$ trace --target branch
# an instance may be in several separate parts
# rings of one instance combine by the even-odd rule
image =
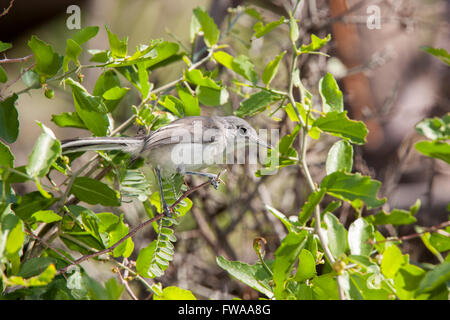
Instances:
[[[111,252],[118,246],[122,243],[129,238],[133,236],[140,230],[149,224],[150,224],[164,217],[164,214],[162,213],[142,223],[136,227],[130,232],[109,248],[86,255],[83,256],[72,263],[59,270],[58,269],[58,274],[62,274],[66,273],[68,269],[72,266],[80,264],[80,263],[92,258]]]
[[[416,233],[398,237],[391,237],[384,240],[376,241],[369,241],[373,244],[378,244],[387,242],[392,241],[405,241],[420,237],[424,234],[428,232],[438,232],[439,230],[448,226],[450,226],[450,221],[446,221],[442,223],[440,223],[440,224],[428,227],[421,227],[424,231]]]
[[[309,109],[307,113],[304,122],[298,111],[293,93],[294,81],[294,75],[299,54],[295,42],[291,41],[292,49],[292,60],[290,68],[290,76],[288,96],[290,102],[295,111],[302,126],[302,141],[300,153],[300,164],[310,190],[312,192],[316,192],[316,186],[311,176],[306,159],[308,129]],[[317,234],[322,245],[323,250],[326,257],[332,266],[334,265],[336,261],[327,245],[327,238],[321,226],[320,208],[318,204],[314,210],[314,216],[315,220],[314,229],[316,234]],[[345,300],[346,298],[342,287],[340,284],[339,279],[336,280],[338,288],[340,300]],[[303,85],[301,82],[300,74],[297,79],[300,83],[300,88],[302,103],[304,105],[305,94]],[[291,14],[294,16],[295,12]],[[290,29],[292,28],[290,23]]]
[[[71,259],[67,257],[58,249],[49,244],[44,240],[35,235],[33,232],[27,229],[24,230],[33,238],[38,241],[43,243],[46,246],[55,252],[65,260],[69,261],[71,263],[75,263]]]
[[[122,283],[125,287],[128,293],[133,300],[139,300],[135,294],[132,290],[127,280],[128,274],[129,273],[128,269],[125,269],[124,267],[124,275],[122,275],[120,270],[118,270],[118,274],[120,279]],[[125,265],[127,261],[127,260],[125,257],[124,262]]]
[[[11,0],[8,7],[5,9],[3,11],[0,15],[0,17],[2,17],[9,13],[9,12],[13,5],[15,0]]]
[[[152,223],[159,220],[166,215],[162,213],[142,223],[136,227],[112,246],[103,250],[92,253],[81,257],[70,264],[59,270],[58,269],[58,274],[64,274],[71,266],[80,264],[80,263],[92,258],[105,254],[112,252],[119,245],[129,238],[132,237],[140,230]],[[169,207],[170,211],[173,212],[173,210],[182,200],[188,196],[193,192],[211,183],[208,181],[192,188],[184,193],[180,197],[174,204]]]
[[[22,62],[26,61],[32,57],[33,57],[33,54],[31,54],[29,55],[24,57],[18,58],[9,59],[7,58],[0,60],[0,64],[15,63]]]

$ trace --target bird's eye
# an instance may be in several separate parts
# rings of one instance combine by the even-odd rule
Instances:
[[[239,125],[238,130],[241,135],[245,135],[247,132],[247,128],[240,126]]]

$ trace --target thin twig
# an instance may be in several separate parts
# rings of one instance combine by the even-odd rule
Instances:
[[[120,269],[118,273],[118,274],[121,281],[125,287],[125,288],[127,291],[127,292],[133,300],[138,300],[137,296],[135,294],[132,290],[127,280],[126,280],[128,276],[129,270],[124,268],[124,275],[121,274]],[[124,257],[124,265],[126,265],[127,261],[126,257],[125,259]]]
[[[35,66],[35,63],[33,63],[33,64],[24,69],[18,76],[17,78],[11,81],[4,86],[0,91],[0,96],[1,96],[3,92],[4,92],[15,83],[21,79],[21,78],[24,74]]]
[[[13,5],[15,0],[11,0],[8,7],[5,9],[3,11],[0,15],[0,17],[2,17],[9,13],[9,12]]]
[[[38,241],[42,243],[49,248],[55,252],[65,260],[69,261],[70,263],[74,263],[74,261],[67,257],[58,249],[49,244],[44,240],[35,235],[33,232],[27,229],[24,230],[33,238]]]
[[[99,251],[83,256],[72,263],[59,270],[58,269],[58,274],[64,274],[71,266],[80,264],[80,263],[92,258],[105,254],[112,252],[119,245],[129,238],[134,236],[137,232],[153,222],[157,221],[165,216],[164,213],[162,213],[142,223],[136,227],[112,246],[103,250]],[[170,209],[172,212],[176,205],[193,192],[211,183],[208,180],[207,182],[192,188],[184,193],[169,209]]]
[[[378,244],[393,241],[405,241],[420,237],[426,233],[431,232],[436,232],[445,227],[450,226],[450,221],[446,221],[442,223],[440,223],[440,224],[428,227],[421,227],[424,231],[417,233],[407,235],[398,237],[391,237],[384,240],[376,241],[371,241],[372,244]]]
[[[15,58],[9,59],[7,58],[0,60],[0,64],[15,63],[22,62],[26,61],[32,57],[33,57],[33,54],[30,54],[30,55],[23,57],[19,58]]]
[[[118,246],[122,243],[129,238],[133,236],[140,230],[149,224],[150,224],[164,217],[164,214],[160,214],[142,223],[136,227],[130,232],[109,248],[86,255],[83,256],[72,263],[59,270],[58,269],[58,274],[64,274],[71,266],[80,264],[80,263],[92,258],[111,252]]]

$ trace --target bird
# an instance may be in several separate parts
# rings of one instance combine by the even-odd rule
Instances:
[[[71,139],[62,141],[61,145],[63,154],[86,151],[109,151],[118,150],[130,154],[134,160],[141,156],[155,171],[158,181],[162,207],[166,216],[172,216],[165,200],[162,187],[162,178],[176,173],[184,175],[194,175],[207,177],[214,188],[218,189],[218,175],[200,171],[207,168],[225,163],[224,158],[250,145],[259,146],[269,149],[273,149],[267,142],[260,139],[255,129],[244,119],[234,116],[188,116],[173,121],[146,135],[139,135],[132,137],[92,137]]]

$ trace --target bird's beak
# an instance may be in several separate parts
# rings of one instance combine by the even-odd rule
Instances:
[[[259,138],[258,136],[254,137],[252,135],[251,140],[252,140],[257,144],[262,146],[268,149],[275,149],[272,146],[265,141]]]

